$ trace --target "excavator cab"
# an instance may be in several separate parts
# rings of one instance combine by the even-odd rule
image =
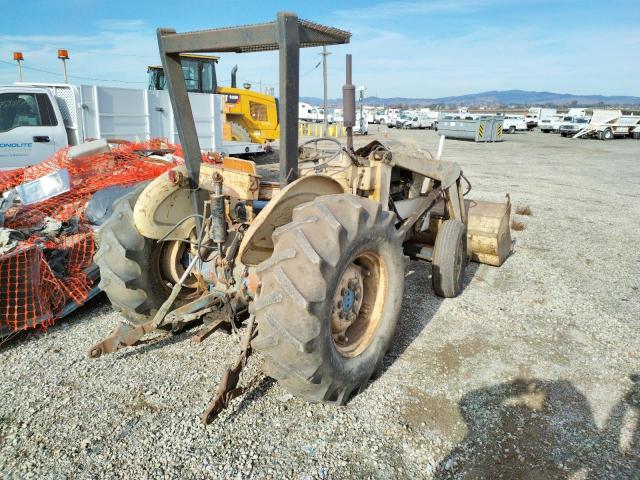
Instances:
[[[185,80],[188,92],[207,93],[209,94],[216,93],[217,85],[216,69],[215,65],[220,57],[203,55],[184,54],[180,56]],[[162,66],[149,66],[147,69],[149,90],[166,90],[166,78]]]
[[[243,88],[236,88],[236,76],[237,66],[232,70],[230,87],[219,87],[216,74],[216,65],[220,57],[205,55],[181,54],[180,59],[184,77],[188,92],[193,93],[221,94],[225,96],[225,106],[226,122],[224,136],[226,140],[260,143],[268,143],[280,138],[277,101],[275,97],[251,90],[250,84],[245,83]],[[148,66],[148,90],[167,90],[165,72],[161,66]]]

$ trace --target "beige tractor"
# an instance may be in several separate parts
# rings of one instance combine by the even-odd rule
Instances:
[[[298,19],[294,14],[280,13],[275,23],[179,34],[171,30],[158,30],[160,50],[185,154],[185,166],[169,171],[116,203],[112,217],[102,226],[96,260],[101,272],[101,287],[125,318],[110,335],[89,350],[91,358],[135,344],[145,334],[159,328],[179,329],[189,322],[202,321],[204,326],[193,338],[198,342],[225,323],[234,332],[244,325],[239,356],[221,380],[218,391],[201,418],[208,424],[229,401],[245,390],[238,386],[240,372],[252,350],[262,353],[265,372],[292,393],[310,401],[342,404],[366,386],[393,340],[402,301],[408,258],[431,262],[433,291],[441,297],[454,297],[462,291],[468,258],[499,266],[508,254],[511,244],[509,228],[510,205],[466,201],[463,197],[464,177],[458,165],[413,152],[393,151],[376,140],[359,149],[353,149],[351,130],[355,123],[355,89],[351,82],[350,56],[347,57],[347,82],[343,89],[347,146],[332,139],[316,139],[299,146],[297,136],[298,68],[299,47],[348,43],[349,33]],[[280,98],[282,138],[280,148],[281,183],[263,182],[253,162],[229,157],[218,163],[203,163],[178,57],[182,51],[253,51],[280,48]]]

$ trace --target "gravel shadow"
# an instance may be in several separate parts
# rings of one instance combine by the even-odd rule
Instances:
[[[411,274],[413,278],[411,282],[406,282],[403,303],[394,338],[391,345],[380,366],[365,389],[377,378],[383,375],[417,338],[430,322],[437,312],[440,306],[445,299],[437,296],[433,291],[431,282],[432,264],[421,261],[412,261],[407,269],[407,275]],[[479,266],[479,263],[471,262],[466,267],[463,285],[463,292],[471,282]],[[426,304],[423,309],[421,304]]]
[[[604,428],[599,430],[586,397],[568,380],[547,381],[536,379],[520,379],[476,390],[464,395],[459,403],[459,409],[468,429],[466,437],[437,466],[434,478],[438,480],[463,478],[468,479],[503,478],[508,479],[557,479],[584,478],[589,480],[602,479],[636,479],[640,470],[640,430],[637,423],[631,435],[623,434],[629,441],[622,441],[624,416],[628,413],[638,415],[640,411],[640,376],[633,375],[631,388],[612,409]]]
[[[263,397],[275,384],[276,380],[267,376],[263,376],[258,384],[253,386],[243,395],[242,395],[240,403],[235,408],[227,407],[231,410],[228,416],[224,421],[224,424],[231,422],[242,413],[246,410],[249,405]]]

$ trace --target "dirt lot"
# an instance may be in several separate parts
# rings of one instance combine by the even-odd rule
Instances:
[[[189,331],[93,361],[84,358],[86,348],[110,330],[119,317],[101,296],[45,333],[21,335],[0,347],[0,478],[385,478],[640,479],[640,298],[640,254],[640,140],[608,141],[573,140],[537,133],[509,135],[504,143],[487,144],[447,141],[444,158],[460,163],[473,185],[472,198],[501,201],[509,191],[515,207],[530,207],[531,216],[513,215],[525,228],[512,234],[516,241],[514,253],[501,268],[471,264],[465,290],[459,298],[443,300],[434,296],[430,288],[430,265],[411,263],[397,338],[386,358],[382,374],[344,408],[309,404],[294,398],[270,379],[261,376],[255,388],[206,429],[197,420],[237,347],[223,332],[196,346],[191,345]],[[438,138],[434,132],[386,130],[373,126],[370,137],[398,139],[435,152]],[[247,380],[259,371],[261,358],[254,356],[243,378]]]

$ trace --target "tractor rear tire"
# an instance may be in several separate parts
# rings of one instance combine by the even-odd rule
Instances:
[[[274,378],[288,391],[311,402],[344,404],[353,392],[361,392],[380,365],[393,337],[403,297],[406,260],[402,251],[402,239],[395,228],[396,215],[382,209],[380,203],[348,194],[338,194],[319,197],[294,209],[292,222],[277,229],[273,232],[274,247],[273,256],[256,267],[261,283],[260,293],[250,309],[255,313],[258,333],[251,346],[264,355],[265,373]],[[336,325],[343,321],[337,318],[350,318],[349,327],[337,334]]]
[[[112,215],[100,228],[99,233],[100,245],[94,257],[94,261],[100,269],[101,280],[99,286],[107,295],[111,303],[132,325],[139,325],[150,319],[168,297],[170,290],[160,273],[160,257],[162,253],[163,245],[155,240],[144,237],[136,229],[133,218],[133,208],[137,199],[146,185],[145,183],[117,201],[114,205]]]
[[[432,263],[432,283],[434,291],[438,296],[446,298],[452,298],[457,296],[462,290],[463,283],[467,261],[467,250],[466,229],[463,223],[458,220],[445,220],[439,229],[437,234],[433,252]]]
[[[234,121],[230,121],[229,123],[231,131],[231,136],[233,141],[250,142],[251,138],[249,133],[245,127]]]

